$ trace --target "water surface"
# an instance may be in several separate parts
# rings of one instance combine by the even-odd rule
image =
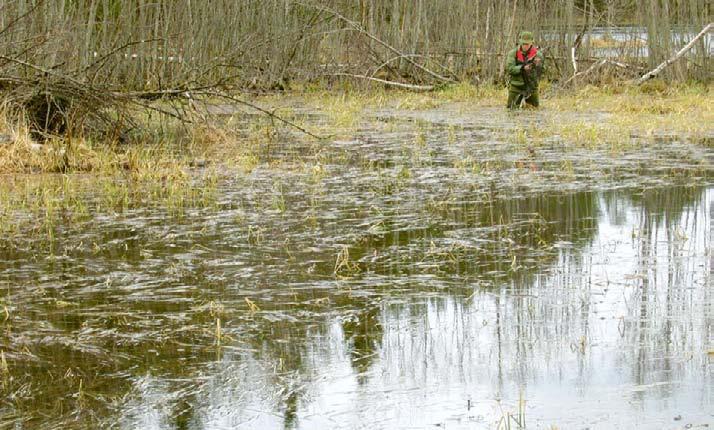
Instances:
[[[428,112],[379,111],[359,130],[324,143],[307,142],[288,134],[261,155],[260,165],[250,173],[227,170],[219,183],[214,204],[189,208],[179,214],[148,203],[117,212],[96,210],[88,221],[58,221],[52,239],[29,231],[3,239],[0,251],[2,386],[0,428],[228,429],[497,428],[519,412],[528,428],[597,429],[628,428],[701,428],[714,425],[712,255],[714,188],[711,183],[711,151],[681,139],[629,138],[623,150],[575,147],[557,139],[533,149],[511,139],[514,130],[552,119],[547,111],[513,118],[499,110],[440,109]]]

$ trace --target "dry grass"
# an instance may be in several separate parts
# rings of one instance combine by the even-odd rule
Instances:
[[[262,154],[268,154],[273,143],[282,138],[275,124],[260,118],[239,125],[230,120],[220,125],[203,124],[191,128],[183,135],[169,133],[145,144],[110,145],[79,138],[56,140],[40,145],[31,140],[27,125],[17,117],[3,110],[0,114],[0,134],[10,136],[11,143],[0,144],[0,173],[7,177],[0,189],[0,218],[19,213],[37,213],[49,223],[59,214],[69,214],[80,218],[97,209],[121,210],[149,202],[164,204],[171,211],[180,214],[185,207],[211,204],[223,166],[233,172],[249,172],[261,164]],[[512,133],[509,138],[512,142],[533,146],[557,140],[572,149],[605,147],[617,151],[646,142],[649,136],[670,135],[710,146],[714,113],[709,102],[713,86],[689,85],[670,87],[654,82],[644,87],[616,86],[597,88],[589,86],[573,92],[544,98],[544,107],[537,126]],[[278,97],[266,96],[259,101],[266,104],[282,102],[281,114],[299,121],[299,116],[291,105],[301,104],[324,114],[328,121],[321,126],[327,131],[339,129],[350,132],[363,123],[366,114],[381,108],[414,109],[432,109],[455,103],[472,106],[501,106],[506,96],[505,88],[459,84],[437,91],[419,94],[381,89],[343,93],[320,91]],[[320,166],[331,161],[320,158],[317,148],[315,164],[300,164],[299,159],[292,164],[318,178],[325,172]],[[461,168],[480,171],[491,167],[471,160],[462,160]],[[97,207],[86,207],[87,193],[98,193],[102,195]],[[585,119],[562,121],[565,114],[583,113]],[[418,133],[413,146],[419,149],[422,142]],[[200,161],[201,174],[196,169],[196,160]]]
[[[0,174],[32,173],[70,173],[87,172],[100,176],[127,176],[139,180],[184,181],[188,170],[200,159],[201,164],[216,162],[251,172],[260,162],[260,153],[280,137],[275,124],[259,119],[251,123],[238,125],[229,121],[220,125],[200,124],[180,133],[165,133],[159,138],[150,137],[144,145],[112,145],[79,138],[56,140],[40,145],[32,141],[27,124],[7,111],[0,111],[0,135],[10,136],[12,143],[0,144]],[[714,112],[709,101],[713,86],[685,85],[673,87],[655,81],[642,87],[626,86],[585,87],[573,92],[543,97],[543,110],[546,120],[529,132],[529,142],[534,138],[544,140],[555,137],[575,146],[611,145],[623,142],[623,136],[674,135],[684,136],[694,142],[710,142]],[[477,107],[503,106],[507,90],[497,86],[478,86],[462,83],[429,93],[414,93],[380,88],[339,93],[323,90],[297,94],[263,96],[257,100],[264,106],[280,106],[276,113],[296,121],[301,120],[294,107],[299,105],[324,114],[327,121],[314,127],[325,134],[351,132],[364,123],[366,114],[384,108],[415,110],[437,109],[444,105],[455,103]],[[594,114],[598,120],[563,121],[557,112]],[[517,132],[511,139],[519,140]],[[185,142],[177,148],[176,141]]]
[[[623,84],[599,87],[587,86],[575,91],[551,94],[549,83],[544,82],[542,88],[542,112],[546,120],[530,133],[544,139],[555,137],[575,146],[621,145],[629,136],[675,135],[697,143],[710,141],[714,116],[711,104],[706,102],[712,95],[712,85],[693,84],[670,86],[660,81],[653,81],[639,87]],[[314,91],[304,95],[290,95],[285,98],[287,104],[300,103],[312,110],[323,113],[328,120],[321,129],[326,135],[338,131],[351,132],[364,123],[365,117],[378,109],[423,110],[437,109],[445,105],[457,103],[469,107],[503,107],[508,91],[502,86],[477,86],[467,83],[461,83],[428,93],[417,93],[379,88],[338,93],[331,91]],[[559,113],[592,115],[593,120],[564,121]],[[281,102],[274,96],[262,98],[261,102],[269,105]]]
[[[573,127],[573,131],[584,134],[590,141],[608,143],[614,137],[620,139],[624,136],[674,135],[688,139],[695,143],[708,141],[714,131],[714,107],[706,101],[711,99],[713,87],[694,84],[669,87],[656,82],[640,87],[631,86],[597,87],[585,87],[578,91],[545,101],[546,108],[560,112],[605,114],[606,120],[584,124],[557,124],[556,129],[567,129]]]
[[[18,234],[34,233],[52,242],[55,228],[60,219],[82,222],[91,219],[93,213],[121,212],[133,207],[156,205],[164,208],[168,213],[180,216],[190,207],[208,207],[216,202],[217,172],[209,166],[198,172],[191,172],[197,158],[201,157],[221,139],[207,130],[197,128],[181,147],[164,140],[141,145],[134,144],[122,145],[99,143],[79,138],[51,140],[41,145],[32,141],[27,126],[6,112],[0,115],[0,133],[10,137],[10,141],[0,145],[0,172],[4,177],[0,184],[0,234],[8,239]]]
[[[379,85],[358,89],[353,88],[338,90],[319,88],[314,88],[304,91],[276,94],[270,94],[258,97],[255,102],[261,106],[271,106],[276,108],[276,112],[292,120],[297,120],[293,116],[295,107],[304,108],[325,115],[326,123],[312,126],[311,130],[327,135],[343,132],[352,132],[362,124],[366,116],[381,109],[411,110],[415,111],[433,109],[452,103],[464,103],[474,106],[500,106],[504,104],[505,87],[491,85],[479,86],[464,82],[447,86],[431,92],[417,92],[383,87]]]

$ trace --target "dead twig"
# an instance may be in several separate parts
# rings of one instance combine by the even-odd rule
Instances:
[[[393,57],[379,65],[369,76],[374,77],[379,71],[393,62],[407,57],[412,58],[422,58],[431,59],[429,55],[415,54],[405,54],[402,56],[397,56]],[[453,78],[456,78],[456,74],[444,65],[440,63],[435,61],[435,63],[445,71],[449,73]]]
[[[0,30],[0,36],[7,32],[18,23],[36,11],[46,0],[39,0],[31,7],[27,11],[8,23],[4,28]]]
[[[38,135],[47,136],[83,124],[85,120],[80,120],[77,124],[73,124],[69,109],[80,109],[84,118],[96,119],[115,127],[110,118],[105,112],[114,111],[119,113],[123,112],[131,105],[138,106],[176,119],[185,124],[194,122],[190,114],[177,110],[173,112],[151,102],[160,99],[187,99],[190,104],[194,96],[217,97],[247,106],[296,129],[316,139],[325,139],[300,126],[265,109],[232,95],[218,91],[219,83],[210,83],[189,88],[177,88],[154,91],[142,91],[136,92],[118,91],[84,82],[56,70],[50,69],[16,58],[0,55],[0,60],[14,63],[34,72],[25,77],[9,76],[0,76],[0,81],[12,86],[17,95],[16,100],[17,105],[39,112],[28,112],[36,117],[34,121]],[[123,118],[130,115],[118,115]]]

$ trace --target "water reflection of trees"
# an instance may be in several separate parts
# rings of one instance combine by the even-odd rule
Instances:
[[[514,277],[493,295],[477,294],[464,303],[452,295],[433,298],[416,306],[422,315],[411,320],[423,322],[409,336],[399,335],[394,325],[404,320],[404,310],[388,314],[383,349],[419,351],[409,357],[406,367],[417,381],[421,377],[420,356],[436,367],[444,363],[471,363],[471,367],[456,366],[437,375],[445,379],[458,378],[467,385],[489,380],[501,395],[516,395],[519,384],[539,386],[575,381],[575,392],[584,395],[596,378],[606,378],[617,386],[631,387],[636,399],[644,396],[652,386],[658,395],[673,389],[672,382],[682,382],[687,391],[686,379],[705,390],[706,384],[698,378],[706,362],[707,334],[711,332],[709,270],[698,268],[711,242],[711,214],[707,217],[707,203],[702,188],[647,191],[633,198],[613,193],[604,193],[600,201],[604,212],[617,215],[609,220],[616,226],[634,228],[631,244],[636,260],[632,262],[618,254],[609,255],[610,248],[629,244],[610,244],[610,226],[587,252],[571,248],[562,249],[551,270],[533,279]],[[421,335],[437,322],[440,330],[430,331],[428,341]],[[537,379],[554,377],[550,384]],[[383,368],[395,363],[380,363]]]
[[[431,260],[443,266],[437,274],[442,278],[468,275],[471,279],[484,278],[513,284],[515,290],[525,287],[533,280],[539,264],[552,264],[558,254],[552,251],[552,245],[563,239],[584,244],[596,233],[597,197],[593,192],[567,195],[539,196],[510,200],[496,200],[475,204],[449,205],[444,211],[432,214],[441,220],[428,228],[403,229],[399,220],[386,220],[380,225],[385,233],[366,236],[350,249],[351,256],[360,262],[360,270],[354,274],[359,290],[354,294],[325,289],[301,289],[290,294],[290,313],[337,311],[348,359],[359,384],[369,383],[369,371],[383,348],[385,308],[372,296],[387,293],[392,286],[369,284],[369,276],[399,276],[408,279],[421,271],[413,262]],[[286,322],[281,321],[257,325],[253,330],[263,332],[253,337],[261,360],[280,363],[282,371],[294,372],[308,383],[319,369],[310,368],[315,364],[304,362],[316,352],[306,345],[323,343],[316,339],[329,335],[316,329],[315,320],[303,319]],[[284,421],[287,428],[297,423],[295,408],[302,396],[310,396],[309,390],[304,392],[289,388],[289,394],[284,400]],[[431,289],[429,282],[410,281],[404,294],[413,297]],[[455,248],[445,249],[455,236],[479,245],[464,247],[455,259]],[[411,318],[420,318],[428,312],[428,304],[404,306]],[[281,301],[269,303],[265,311],[285,312]],[[513,268],[512,255],[526,264],[531,263],[530,267]],[[315,303],[324,300],[330,301],[329,309],[320,309]],[[519,341],[519,348],[525,348],[525,341]],[[495,326],[500,330],[501,324],[498,320]],[[406,248],[408,256],[401,254]],[[398,254],[389,254],[394,249]]]
[[[421,385],[436,365],[444,380],[476,385],[488,380],[501,394],[513,393],[515,383],[534,381],[557,366],[574,366],[577,386],[586,387],[598,360],[590,350],[600,306],[594,298],[604,290],[617,288],[598,277],[591,254],[582,252],[598,234],[598,216],[605,213],[613,226],[631,226],[631,207],[638,207],[633,243],[638,258],[632,284],[623,288],[627,299],[618,354],[624,367],[633,369],[633,383],[641,385],[673,378],[686,369],[672,357],[703,344],[701,320],[692,301],[712,302],[706,288],[690,290],[698,285],[687,253],[702,233],[705,200],[701,189],[684,188],[675,190],[649,191],[627,198],[621,193],[581,193],[441,205],[425,204],[420,218],[432,220],[427,227],[411,228],[400,220],[398,209],[381,224],[382,233],[368,233],[351,248],[351,256],[360,264],[360,272],[335,280],[329,269],[318,270],[319,280],[288,291],[271,290],[271,300],[260,302],[260,312],[246,313],[241,290],[232,291],[225,281],[218,289],[225,300],[223,313],[196,312],[179,302],[131,303],[132,309],[150,315],[165,315],[166,332],[156,329],[157,339],[137,341],[133,347],[113,345],[117,338],[103,335],[99,343],[110,354],[125,355],[125,359],[105,359],[91,351],[80,353],[64,346],[32,350],[51,365],[22,369],[36,382],[44,372],[61,374],[63,363],[76,362],[88,393],[121,397],[132,388],[124,375],[152,374],[161,379],[191,381],[165,388],[185,393],[175,398],[171,414],[175,428],[195,428],[220,392],[231,407],[240,402],[246,391],[264,391],[264,406],[281,414],[279,421],[286,428],[300,428],[301,410],[317,396],[319,376],[331,372],[335,359],[349,364],[360,391],[373,382],[372,368],[381,366],[386,383],[398,384],[396,370]],[[29,415],[36,406],[51,410],[55,398],[69,399],[62,408],[73,410],[76,384],[42,386],[29,404],[15,403]],[[187,314],[186,327],[211,327],[217,317],[222,318],[227,336],[222,348],[211,348],[215,341],[210,334],[178,331],[173,318]],[[59,327],[74,331],[87,324],[96,325],[86,312],[64,310],[49,318]],[[177,284],[206,285],[211,277],[199,270]],[[118,319],[103,321],[104,330],[130,330]],[[213,381],[188,390],[185,385],[209,378]],[[137,327],[156,327],[155,322],[137,320]],[[263,372],[252,373],[253,361],[263,365]],[[186,293],[186,298],[203,299],[202,292]],[[236,344],[248,352],[231,352]],[[444,294],[442,286],[458,286]],[[491,288],[479,290],[482,280]],[[391,296],[394,300],[382,302],[378,298]],[[386,356],[382,351],[401,351]]]
[[[527,272],[536,272],[555,258],[556,253],[550,252],[553,245],[562,240],[585,243],[597,233],[598,200],[593,192],[539,195],[510,199],[494,197],[485,199],[481,196],[463,196],[463,202],[443,204],[427,203],[418,219],[427,220],[428,226],[410,226],[399,217],[398,209],[391,220],[382,221],[380,233],[365,235],[352,253],[362,262],[364,270],[386,275],[434,274],[446,277],[458,276],[503,281],[512,276],[517,277]]]
[[[633,379],[636,384],[645,385],[683,379],[687,366],[682,363],[692,360],[702,360],[701,351],[706,347],[705,340],[710,322],[705,304],[712,302],[707,278],[697,278],[704,272],[696,267],[702,261],[692,257],[712,244],[707,239],[707,229],[711,229],[711,218],[707,219],[706,205],[711,203],[705,199],[705,194],[701,187],[681,187],[668,190],[646,190],[630,197],[631,203],[639,209],[635,217],[636,228],[633,232],[636,260],[633,268],[635,275],[627,299],[627,312],[623,319],[622,346],[622,359],[633,363]],[[636,394],[640,401],[645,392],[639,391]]]
[[[351,361],[355,371],[358,376],[358,380],[363,381],[363,378],[369,369],[377,354],[380,347],[380,342],[382,337],[381,308],[367,304],[362,311],[355,312],[343,321],[342,326],[346,341],[350,343],[349,350]]]
[[[475,278],[489,276],[491,270],[506,272],[493,296],[478,294],[464,301],[453,295],[419,299],[412,295],[407,304],[388,306],[378,311],[383,316],[370,315],[342,327],[347,339],[351,338],[359,327],[369,328],[369,321],[382,321],[375,333],[362,335],[370,341],[367,355],[384,350],[407,352],[395,363],[388,356],[367,365],[390,369],[398,365],[400,374],[408,374],[418,384],[429,365],[438,367],[450,363],[460,369],[455,375],[450,370],[439,376],[474,383],[490,378],[501,394],[514,394],[514,384],[536,382],[541,375],[559,372],[554,367],[565,366],[560,372],[574,372],[576,391],[584,391],[603,363],[609,359],[592,350],[598,342],[613,342],[618,329],[625,333],[614,355],[621,355],[620,366],[634,371],[632,384],[638,385],[673,379],[673,356],[696,346],[693,337],[700,336],[699,345],[708,329],[701,327],[702,314],[687,319],[693,309],[684,302],[693,296],[686,292],[693,284],[694,269],[692,259],[674,257],[682,252],[681,235],[702,236],[702,189],[647,191],[635,197],[623,197],[623,193],[590,194],[543,204],[536,199],[520,205],[516,202],[505,202],[488,213],[487,221],[500,218],[499,225],[517,226],[504,231],[489,231],[511,240],[526,250],[558,243],[563,247],[549,254],[548,269],[539,266],[538,273],[507,270],[508,263],[497,258],[491,267],[477,260],[467,268]],[[594,267],[603,264],[594,247],[584,254],[580,247],[591,243],[596,232],[598,211],[606,214],[612,225],[624,227],[632,224],[632,207],[637,207],[637,225],[633,245],[637,247],[638,263],[634,279],[641,279],[638,289],[623,288],[633,294],[627,299],[630,312],[620,320],[612,320],[611,312],[598,298],[616,287]],[[415,242],[432,242],[449,233],[447,229],[428,228],[398,233],[368,240],[363,253],[368,256],[373,249],[404,248]],[[539,231],[537,240],[529,223],[519,227],[517,220],[522,213],[538,214],[545,219],[547,228]],[[474,228],[487,224],[481,217],[461,216],[459,225]],[[410,275],[410,266],[406,263],[392,275]],[[412,321],[408,335],[401,333],[404,321]],[[606,248],[608,237],[602,236],[597,246]],[[700,289],[704,302],[712,302],[705,290]],[[355,366],[355,373],[365,374],[365,366]],[[471,371],[468,363],[484,363]],[[657,263],[652,257],[667,259]],[[679,363],[680,373],[687,366]],[[686,326],[695,328],[687,334]]]
[[[496,200],[474,204],[453,204],[438,212],[426,205],[424,217],[434,216],[441,221],[428,229],[401,230],[398,221],[385,221],[386,234],[372,237],[352,248],[357,260],[361,255],[387,254],[387,262],[362,263],[362,270],[357,279],[368,273],[379,275],[410,275],[420,272],[408,261],[402,261],[402,250],[406,248],[411,260],[430,260],[441,267],[438,272],[441,277],[456,275],[509,277],[524,285],[527,271],[511,270],[510,252],[522,256],[537,247],[544,248],[563,237],[576,235],[582,229],[592,232],[593,198],[590,194],[550,197],[534,197],[509,201]],[[326,313],[337,311],[350,365],[363,383],[381,347],[383,307],[370,296],[331,289],[304,288],[264,304],[259,315],[239,318],[240,335],[255,352],[254,358],[266,363],[275,363],[275,374],[269,383],[284,387],[283,393],[274,400],[283,405],[285,427],[295,426],[301,396],[309,395],[305,387],[315,375],[314,362],[305,361],[319,353],[310,349],[311,339],[328,337],[323,327]],[[97,292],[82,308],[56,310],[50,306],[44,311],[58,328],[70,331],[80,330],[83,326],[121,331],[131,339],[132,325],[138,337],[130,341],[133,346],[120,347],[118,351],[126,357],[125,366],[137,361],[142,364],[131,371],[135,376],[147,373],[174,378],[195,378],[201,371],[201,363],[214,359],[210,348],[190,346],[209,345],[214,341],[205,333],[179,332],[173,335],[158,328],[152,336],[146,330],[155,324],[143,320],[142,315],[178,315],[191,309],[182,301],[141,301],[130,304],[134,316],[122,322],[122,316],[112,317],[110,312],[95,311],[103,316],[100,321],[93,317],[91,307],[116,301],[118,297]],[[64,363],[76,363],[87,392],[109,390],[118,393],[129,389],[128,380],[117,384],[106,366],[117,366],[116,359],[89,351],[80,352],[62,346],[33,348],[46,364],[34,369],[29,367],[25,370],[32,380],[41,372],[62,374]],[[55,389],[42,388],[27,406],[50,405],[57,399],[69,399],[61,409],[78,410],[72,399],[74,387],[54,384]],[[172,408],[175,427],[185,428],[194,420],[191,404],[197,402],[195,390],[187,390]],[[165,285],[202,285],[207,282],[204,266],[196,265],[192,271]],[[461,239],[467,238],[487,244],[460,248],[451,246],[454,230]],[[203,313],[194,317],[189,326],[211,326],[216,316]],[[108,334],[93,342],[110,352],[116,339]],[[586,220],[579,224],[563,222],[561,217],[574,211]],[[405,287],[411,294],[430,287],[425,283],[415,282]],[[377,294],[393,287],[361,284],[356,288],[372,290]],[[410,308],[415,317],[424,310],[416,305]],[[397,248],[398,255],[388,255],[392,248]],[[124,239],[123,233],[111,239]],[[132,245],[131,250],[142,248]]]

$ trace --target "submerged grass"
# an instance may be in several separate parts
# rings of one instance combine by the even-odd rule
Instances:
[[[547,138],[552,136],[561,137],[564,143],[582,146],[622,144],[625,137],[673,136],[684,138],[694,143],[710,146],[714,113],[711,104],[705,102],[711,98],[713,85],[693,83],[668,86],[657,80],[640,86],[619,83],[597,87],[588,85],[574,90],[555,91],[552,83],[544,82],[541,89],[542,113],[550,120],[538,125],[536,132]],[[323,114],[328,119],[321,129],[328,134],[339,130],[353,131],[378,109],[431,110],[450,104],[457,104],[465,109],[486,107],[503,108],[507,95],[507,88],[497,85],[475,85],[468,83],[457,83],[432,92],[420,93],[380,88],[365,90],[332,91],[318,90],[298,94],[270,95],[258,99],[268,105],[298,105]],[[564,121],[560,113],[596,115],[598,121]]]
[[[68,222],[76,226],[90,221],[95,214],[124,212],[130,209],[144,206],[161,207],[171,216],[182,217],[188,208],[203,207],[212,207],[216,201],[217,180],[215,172],[210,171],[199,177],[172,175],[169,180],[161,171],[134,177],[93,177],[85,175],[42,175],[17,177],[0,184],[0,235],[9,240],[20,235],[40,236],[53,243],[58,225]]]
[[[94,213],[124,211],[135,207],[162,205],[169,213],[180,216],[188,207],[209,207],[217,201],[217,187],[226,173],[246,174],[263,165],[273,168],[297,168],[318,185],[326,175],[326,166],[343,160],[330,159],[346,153],[328,155],[317,141],[291,156],[281,158],[280,164],[271,164],[273,148],[292,138],[271,120],[261,116],[232,115],[220,123],[195,125],[188,128],[176,123],[155,124],[163,133],[150,133],[147,142],[127,144],[101,142],[79,137],[51,140],[41,145],[31,139],[29,129],[19,116],[0,109],[0,134],[6,139],[0,146],[0,173],[8,177],[0,185],[0,233],[9,237],[29,229],[52,240],[58,221],[62,219],[80,223],[91,219]],[[640,87],[617,85],[584,88],[552,95],[545,84],[543,91],[543,107],[537,116],[527,115],[507,137],[510,142],[530,148],[556,143],[565,150],[607,149],[615,153],[645,145],[653,139],[683,140],[706,146],[712,146],[714,115],[711,103],[712,85],[689,84],[670,87],[655,81]],[[503,107],[507,89],[499,86],[478,86],[462,83],[426,93],[381,89],[340,91],[306,90],[298,94],[274,94],[254,97],[263,106],[281,106],[273,111],[296,122],[317,122],[300,115],[301,110],[321,114],[326,120],[315,125],[327,133],[352,134],[381,109],[429,110],[452,104],[469,109]],[[404,154],[412,164],[398,169],[395,185],[412,177],[414,167],[427,166],[432,160],[428,140],[432,133],[429,122],[415,121],[414,138],[405,145]],[[469,174],[479,175],[504,168],[497,160],[478,160],[468,156],[454,162],[454,167]],[[273,192],[272,209],[285,213],[287,203],[284,191],[278,183]],[[572,160],[563,160],[560,171],[564,178],[574,176]],[[337,260],[335,273],[350,271],[350,261],[343,256]],[[451,126],[448,131],[447,144],[454,144],[460,132]],[[255,233],[251,239],[258,242],[260,235]]]
[[[139,145],[123,145],[77,138],[50,141],[42,146],[33,142],[26,124],[16,115],[0,110],[0,134],[12,142],[0,144],[0,173],[60,173],[89,172],[93,175],[119,175],[128,171],[135,176],[163,176],[165,180],[177,179],[199,159],[202,163],[216,161],[251,172],[260,162],[260,154],[270,149],[271,144],[281,139],[280,128],[273,122],[259,116],[240,123],[229,120],[220,124],[199,124],[186,128],[174,123],[155,125],[160,130],[143,137]],[[712,95],[712,85],[690,84],[669,87],[655,81],[639,87],[621,84],[598,87],[586,86],[576,90],[551,94],[548,83],[544,83],[542,117],[536,127],[529,127],[529,137],[544,140],[554,138],[575,146],[621,145],[630,137],[671,136],[710,146],[714,113],[711,103],[705,103]],[[277,114],[303,124],[309,121],[296,112],[297,107],[324,115],[325,121],[311,125],[313,130],[329,137],[354,131],[379,109],[416,110],[432,110],[452,103],[468,109],[482,107],[503,107],[507,90],[501,86],[458,83],[429,93],[418,93],[380,88],[342,91],[320,90],[265,95],[256,98],[258,104],[272,107]],[[597,116],[597,120],[562,120],[560,113],[585,113]],[[516,133],[512,140],[524,140]]]

